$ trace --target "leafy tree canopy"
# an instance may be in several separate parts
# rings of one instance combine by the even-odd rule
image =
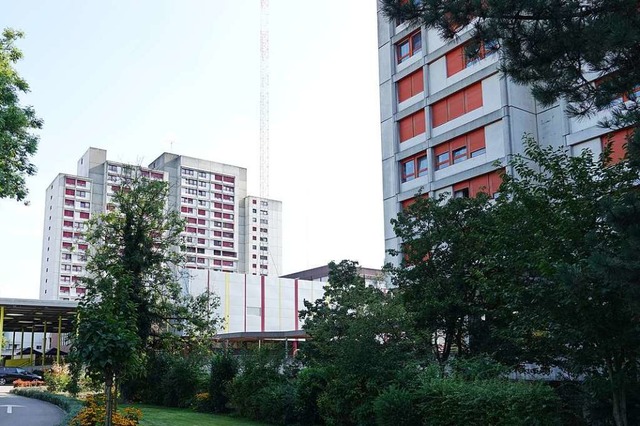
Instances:
[[[29,91],[29,85],[19,75],[13,66],[22,58],[22,53],[15,45],[16,40],[23,37],[22,32],[7,28],[3,31],[0,40],[0,198],[14,198],[19,201],[24,199],[28,194],[25,177],[36,173],[36,167],[30,162],[30,158],[36,153],[39,137],[33,131],[42,127],[43,121],[35,116],[35,112],[31,106],[21,106],[19,96]]]

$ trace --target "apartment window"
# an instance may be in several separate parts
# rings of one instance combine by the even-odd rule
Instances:
[[[88,202],[80,202],[80,207],[83,208],[90,208],[90,203]]]
[[[198,176],[199,178],[203,178],[207,179],[208,177],[208,173],[200,171],[198,172]]]
[[[257,240],[257,237],[256,236],[252,236],[252,240],[255,240],[253,241]]]
[[[268,242],[268,238],[266,237],[261,237],[260,240],[262,242]]]
[[[72,207],[76,204],[75,203],[73,200],[65,199],[65,206],[69,206]]]
[[[64,231],[63,234],[63,238],[71,238],[73,237],[73,233],[68,231]]]
[[[206,244],[206,240],[203,238],[198,238],[197,240],[197,244]]]
[[[224,176],[223,179],[223,181],[229,183],[233,183],[235,182],[235,178],[232,176]]]
[[[230,232],[223,232],[222,235],[225,238],[234,238],[234,233]]]
[[[234,206],[233,205],[225,204],[223,205],[223,209],[229,210],[233,210],[234,208]]]
[[[69,253],[63,253],[62,256],[62,260],[70,260],[72,259],[72,255]]]
[[[76,184],[76,180],[72,178],[65,178],[65,183],[69,185],[74,185]]]
[[[83,219],[89,219],[90,215],[88,212],[80,212],[80,218]]]
[[[73,189],[67,189],[69,188],[65,189],[65,194],[67,195],[74,196],[75,194],[75,190]]]
[[[78,190],[77,192],[76,190],[76,197],[85,198],[86,198],[87,194],[87,192],[86,191],[82,191]]]
[[[205,259],[203,258],[197,258],[197,263],[202,264],[206,263],[205,262]]]
[[[198,205],[200,206],[207,207],[208,205],[208,201],[204,200],[198,200]]]
[[[82,272],[83,269],[82,266],[76,265],[75,264],[72,268],[73,271],[76,272]]]
[[[503,170],[498,170],[458,183],[453,186],[453,196],[456,197],[476,197],[480,192],[493,196],[498,192],[502,179]]]
[[[261,215],[268,215],[268,211],[266,210],[260,210]]]
[[[253,199],[255,200],[252,200],[252,204],[257,204],[257,200]]]
[[[263,200],[262,202],[261,200],[261,206],[268,207],[268,202]]]
[[[260,246],[260,250],[263,251],[267,251],[268,249],[268,248],[264,246]]]
[[[78,244],[78,249],[81,250],[86,251],[88,248],[88,244]]]
[[[435,103],[431,106],[432,110],[432,115],[433,127],[436,127],[463,115],[482,106],[482,83],[478,82]]]
[[[414,179],[422,176],[426,176],[428,169],[428,163],[426,154],[423,153],[404,160],[401,163],[401,179],[402,183],[410,181]]]
[[[86,187],[87,182],[83,180],[77,180],[76,185],[82,187]]]
[[[74,212],[70,210],[64,210],[64,216],[67,217],[72,217],[74,216]]]
[[[234,219],[234,215],[229,213],[224,213],[223,216],[223,218],[228,220],[232,220]]]
[[[87,260],[87,256],[85,254],[81,254],[79,255],[78,256],[78,261],[86,262]]]
[[[257,250],[257,246],[256,245],[252,245],[252,249],[255,250]]]
[[[162,180],[164,177],[163,173],[152,172],[151,174],[151,178],[157,180]]]
[[[60,279],[61,282],[69,282],[71,281],[71,277],[69,276],[61,276]],[[68,287],[67,290],[68,292]]]
[[[234,243],[233,242],[225,241],[223,243],[223,247],[228,248],[232,248],[234,247]]]
[[[447,53],[445,57],[447,72],[447,78],[457,73],[490,55],[498,51],[499,45],[497,42],[492,42],[488,43],[480,42],[476,52],[469,52],[471,57],[468,57],[467,52],[470,46],[469,43],[459,46]]]
[[[423,68],[420,69],[412,73],[398,81],[397,84],[398,102],[402,102],[424,91]]]
[[[195,224],[197,223],[197,219],[195,218],[187,218],[187,223],[191,224]]]
[[[208,185],[208,183],[203,181],[199,181],[198,184],[201,187],[206,188]]]
[[[108,166],[108,170],[112,172],[116,172],[117,174],[118,170],[118,167],[115,165],[109,164]]]
[[[194,170],[190,169],[183,168],[182,170],[182,174],[190,176],[193,176],[194,174]]]
[[[218,209],[222,209],[222,203],[216,203],[218,202],[214,203],[214,208]]]
[[[234,196],[228,195],[224,195],[223,199],[229,201],[234,201]]]
[[[186,232],[191,233],[196,233],[196,229],[195,227],[191,227],[187,226],[186,228]]]
[[[268,225],[268,220],[266,219],[261,219],[260,222],[262,224]]]
[[[260,232],[267,233],[268,231],[268,229],[266,228],[260,228]]]
[[[214,184],[214,189],[220,191],[223,189],[223,186],[219,184]]]
[[[396,47],[397,63],[399,64],[416,54],[421,52],[422,42],[420,29],[398,43],[397,43]]]
[[[435,147],[434,152],[436,156],[436,170],[442,169],[452,164],[456,164],[471,158],[486,153],[485,142],[485,136],[484,127],[476,130],[448,141]]]
[[[194,256],[187,256],[186,261],[192,263],[194,263],[196,259],[196,257]]]
[[[399,122],[399,132],[400,142],[403,142],[416,136],[425,133],[426,124],[425,119],[425,112],[423,108],[421,110],[413,114],[403,118]]]
[[[198,234],[205,235],[206,235],[206,229],[203,229],[199,228],[198,230]]]
[[[252,209],[252,213],[255,214],[257,214],[257,209]]]
[[[217,247],[221,247],[222,245],[222,241],[216,240],[214,240],[213,243],[213,245]]]
[[[607,145],[610,144],[611,150],[610,154],[611,160],[611,164],[617,163],[626,157],[626,148],[627,140],[633,133],[632,129],[623,129],[612,133],[610,133],[601,137],[601,143],[603,151]]]
[[[61,270],[64,271],[71,271],[71,265],[61,265]]]
[[[198,196],[203,197],[205,197],[207,194],[207,192],[202,190],[198,190],[197,192]]]
[[[62,245],[63,248],[66,249],[71,249],[72,247],[72,243],[68,242],[63,242]]]
[[[198,219],[197,222],[200,225],[206,225],[206,220],[204,219]]]

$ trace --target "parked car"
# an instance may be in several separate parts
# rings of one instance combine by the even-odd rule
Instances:
[[[29,372],[21,368],[17,367],[0,367],[0,385],[4,385],[10,383],[18,379],[26,381],[31,381],[42,380],[42,376],[35,374]]]

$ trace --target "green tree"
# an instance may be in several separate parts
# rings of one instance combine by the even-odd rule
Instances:
[[[640,352],[640,329],[637,318],[640,307],[638,280],[640,276],[639,239],[637,223],[637,209],[640,204],[637,193],[638,173],[623,163],[610,166],[606,154],[596,161],[588,150],[577,156],[570,156],[565,150],[539,147],[531,138],[526,143],[526,156],[515,156],[511,163],[515,171],[514,176],[505,177],[495,211],[495,231],[487,235],[487,243],[493,254],[493,296],[503,301],[501,309],[503,315],[509,315],[509,327],[514,341],[526,347],[525,358],[549,366],[558,366],[575,376],[599,380],[603,375],[609,388],[614,422],[620,426],[628,424],[627,395],[639,385],[637,371]]]
[[[482,320],[489,314],[482,287],[487,280],[487,268],[484,258],[489,254],[485,236],[491,231],[490,212],[491,203],[487,194],[481,194],[476,198],[455,198],[447,200],[444,195],[437,199],[418,196],[416,202],[400,213],[392,222],[395,234],[403,241],[401,251],[391,250],[390,254],[402,257],[399,267],[387,266],[393,277],[393,283],[398,286],[400,296],[412,320],[411,329],[415,338],[433,357],[444,371],[453,350],[462,355],[484,352],[487,348],[485,325]]]
[[[91,219],[85,238],[90,245],[87,267],[88,276],[82,280],[87,290],[79,305],[79,318],[74,348],[92,376],[99,377],[105,382],[107,397],[107,421],[110,422],[111,402],[111,389],[114,383],[140,372],[143,364],[142,357],[145,351],[152,347],[189,349],[183,345],[195,344],[199,340],[206,346],[215,326],[215,319],[211,314],[213,306],[210,295],[194,298],[184,294],[178,281],[178,270],[183,258],[180,248],[184,223],[177,212],[167,211],[166,202],[169,188],[166,182],[149,180],[135,177],[136,169],[124,170],[127,176],[113,197],[114,209]],[[181,334],[188,336],[186,341]]]
[[[22,53],[15,45],[16,40],[23,37],[22,32],[7,28],[2,33],[0,40],[0,198],[14,198],[19,201],[24,199],[28,193],[25,180],[26,176],[35,174],[36,169],[29,159],[36,153],[39,137],[33,131],[42,127],[43,121],[35,116],[35,112],[31,106],[21,106],[19,96],[29,92],[29,85],[19,75],[13,66],[22,58]]]
[[[305,308],[300,314],[305,330],[312,338],[300,350],[305,366],[324,372],[326,385],[318,398],[319,410],[326,422],[336,424],[369,424],[373,422],[373,398],[393,380],[397,372],[410,358],[412,349],[406,335],[404,310],[396,297],[378,288],[366,285],[364,279],[359,275],[357,263],[345,260],[339,263],[330,262],[329,283],[325,287],[324,297],[313,302],[305,301]]]

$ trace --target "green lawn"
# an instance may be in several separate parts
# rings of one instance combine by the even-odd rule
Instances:
[[[182,409],[161,407],[135,404],[131,406],[141,409],[143,413],[143,417],[140,423],[141,426],[264,426],[265,424],[237,418],[196,412],[188,409]]]

